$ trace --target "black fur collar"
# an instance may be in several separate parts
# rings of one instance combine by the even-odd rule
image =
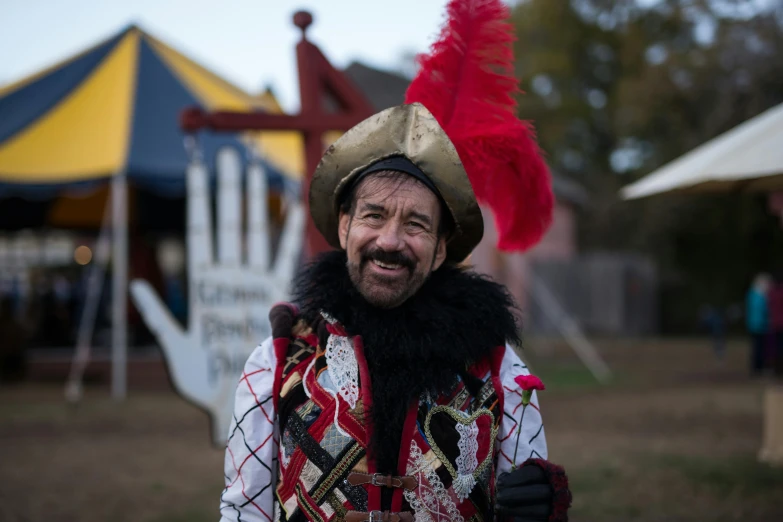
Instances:
[[[360,335],[363,339],[373,390],[373,405],[372,417],[375,435],[372,446],[380,470],[395,473],[402,427],[408,407],[426,392],[434,396],[452,389],[458,375],[465,376],[465,369],[488,355],[491,349],[507,342],[519,344],[519,329],[515,319],[513,299],[504,287],[477,273],[446,264],[433,273],[418,293],[394,309],[379,309],[367,303],[351,282],[346,267],[345,252],[333,251],[322,255],[302,271],[294,283],[294,299],[304,318],[311,324],[317,323],[322,310],[334,317],[353,335]]]

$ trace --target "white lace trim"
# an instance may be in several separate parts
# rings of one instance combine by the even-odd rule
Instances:
[[[457,422],[456,428],[460,436],[458,443],[458,448],[460,453],[455,462],[457,466],[457,476],[452,485],[455,492],[461,502],[469,495],[476,483],[474,473],[478,466],[478,461],[477,457],[478,449],[478,441],[479,427],[475,421],[470,424],[466,425]]]
[[[339,425],[339,397],[346,401],[350,408],[354,409],[359,397],[359,376],[358,363],[355,355],[353,341],[350,337],[331,334],[328,339],[325,352],[327,364],[327,371],[332,382],[336,387],[337,391],[324,387],[335,399],[334,424],[339,433],[347,437],[352,437]],[[331,324],[337,323],[336,319],[322,311],[321,314],[325,320]]]
[[[325,353],[328,373],[339,394],[349,405],[351,409],[355,408],[359,395],[359,389],[358,364],[355,356],[352,338],[336,335],[330,335],[327,344]]]
[[[415,522],[465,522],[463,518],[435,470],[434,463],[435,458],[426,459],[415,441],[411,441],[411,449],[406,474],[414,476],[418,479],[418,487],[413,491],[404,490],[404,497],[415,513]]]

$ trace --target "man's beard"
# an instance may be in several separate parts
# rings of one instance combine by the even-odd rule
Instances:
[[[404,302],[418,291],[426,281],[432,269],[432,263],[426,272],[420,269],[421,265],[400,251],[389,252],[378,248],[368,247],[362,250],[359,263],[353,263],[348,260],[346,264],[351,281],[367,301],[377,307],[386,309],[398,306]],[[407,277],[402,278],[391,276],[387,278],[380,274],[368,270],[368,265],[376,261],[389,265],[399,265],[407,271]]]

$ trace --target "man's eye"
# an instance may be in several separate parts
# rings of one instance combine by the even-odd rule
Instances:
[[[382,217],[381,215],[376,213],[371,213],[373,214],[367,214],[365,217],[369,219],[375,219],[373,220],[381,219]]]
[[[421,223],[415,222],[409,222],[409,226],[416,228],[420,228],[423,229],[424,227]]]

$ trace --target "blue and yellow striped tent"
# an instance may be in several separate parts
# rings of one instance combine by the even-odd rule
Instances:
[[[95,182],[122,173],[126,174],[132,185],[172,195],[184,193],[184,175],[188,159],[179,125],[179,113],[185,106],[198,105],[208,110],[281,111],[272,96],[251,96],[134,25],[119,34],[70,59],[8,86],[0,88],[0,194]],[[249,138],[256,144],[261,143],[272,188],[280,188],[286,176],[296,179],[300,172],[290,172],[301,154],[301,141],[297,134],[276,132]],[[249,136],[201,132],[197,140],[208,164],[214,164],[215,153],[223,146],[245,147]]]

